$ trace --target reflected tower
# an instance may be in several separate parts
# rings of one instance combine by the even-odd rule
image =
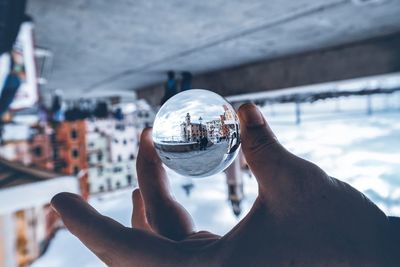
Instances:
[[[230,166],[225,170],[226,178],[226,182],[228,189],[228,198],[231,203],[233,212],[237,217],[242,213],[241,203],[244,197],[243,178],[242,176],[243,174],[241,170],[239,158],[236,158]]]

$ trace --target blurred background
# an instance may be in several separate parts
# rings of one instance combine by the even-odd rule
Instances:
[[[24,267],[105,266],[66,229],[48,203],[56,192],[67,191],[80,194],[101,212],[129,227],[131,212],[131,192],[137,185],[135,165],[140,132],[151,125],[161,104],[179,92],[196,88],[208,89],[225,97],[237,109],[242,103],[253,102],[259,106],[281,142],[292,152],[317,164],[331,175],[349,183],[365,194],[388,215],[400,216],[400,4],[398,0],[253,0],[245,1],[207,0],[199,1],[123,0],[107,1],[73,0],[67,1],[31,0],[0,0],[0,267]],[[198,228],[223,234],[229,231],[249,210],[257,194],[257,184],[243,157],[239,157],[224,173],[207,178],[191,180],[167,169],[175,196],[192,214]]]

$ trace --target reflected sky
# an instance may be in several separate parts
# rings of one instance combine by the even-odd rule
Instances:
[[[168,139],[173,136],[180,136],[180,125],[185,119],[186,114],[190,113],[192,122],[199,123],[199,118],[203,118],[203,123],[220,118],[220,115],[224,114],[223,104],[230,106],[227,101],[222,97],[210,91],[199,89],[193,89],[191,90],[185,91],[176,95],[167,101],[160,109],[156,117],[153,127],[153,137],[155,141],[159,140]]]

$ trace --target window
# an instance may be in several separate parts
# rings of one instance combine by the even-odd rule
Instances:
[[[58,159],[59,155],[59,152],[57,148],[53,150],[53,155],[54,159]]]
[[[132,183],[132,175],[128,175],[126,176],[128,184],[131,185]]]
[[[42,150],[41,146],[36,146],[33,150],[34,155],[37,157],[43,156],[42,155]]]
[[[123,141],[124,146],[125,145],[127,145],[127,140],[125,138]]]
[[[72,150],[72,154],[73,158],[78,158],[79,154],[79,153],[78,149],[75,148]]]
[[[129,158],[130,160],[134,160],[135,158],[136,157],[132,154],[130,154]]]
[[[110,177],[109,179],[108,177],[106,183],[107,181],[107,190],[110,191],[112,190],[112,185]]]
[[[97,154],[97,159],[98,161],[102,161],[103,157],[103,155],[102,151],[99,151]]]
[[[99,186],[99,190],[100,192],[104,192],[104,186]]]
[[[99,166],[97,170],[97,171],[98,176],[101,176],[102,175],[104,170],[103,167],[104,166]]]
[[[76,129],[73,129],[70,134],[71,138],[73,139],[77,139],[78,135],[78,131],[77,133]]]
[[[120,182],[116,182],[116,188],[120,188],[121,186]]]
[[[74,166],[73,171],[74,175],[77,175],[79,172],[79,167],[78,166]]]
[[[119,162],[123,161],[122,160],[122,156],[120,155],[118,155],[117,160]]]

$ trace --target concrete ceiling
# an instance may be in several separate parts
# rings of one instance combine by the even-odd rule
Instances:
[[[194,73],[200,73],[256,61],[265,60],[357,41],[388,34],[400,31],[400,0],[370,0],[373,4],[363,5],[354,4],[366,0],[268,0],[206,0],[198,1],[176,0],[116,0],[112,1],[100,0],[75,0],[63,1],[41,0],[29,0],[27,11],[33,18],[36,24],[36,45],[50,49],[54,55],[52,72],[46,89],[63,89],[69,97],[118,90],[132,90],[163,80],[165,70],[188,70]]]

